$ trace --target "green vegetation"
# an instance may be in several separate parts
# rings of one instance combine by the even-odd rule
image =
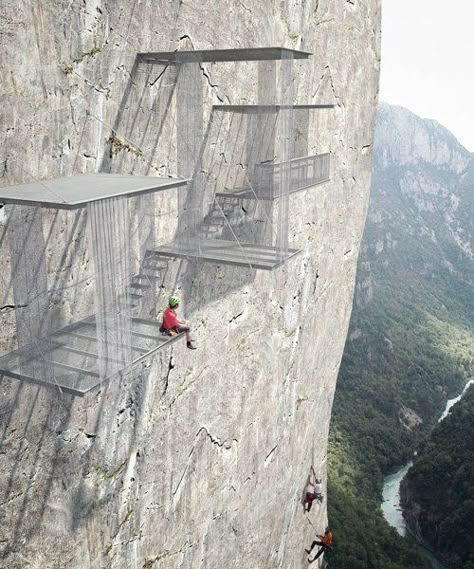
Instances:
[[[379,506],[376,502],[362,496],[358,497],[350,496],[349,498],[341,488],[331,483],[328,487],[331,527],[335,537],[335,545],[326,556],[330,568],[373,569],[431,569],[430,563],[420,556],[412,540],[402,539],[384,520]]]
[[[416,503],[422,507],[417,519],[425,539],[438,551],[442,553],[448,565],[453,568],[474,569],[474,542],[472,538],[474,525],[474,448],[473,444],[474,422],[474,388],[471,386],[461,401],[454,406],[449,416],[433,430],[429,438],[421,448],[403,486],[403,496],[413,496]]]
[[[338,545],[328,557],[338,569],[395,567],[402,569],[429,567],[417,552],[412,542],[399,536],[383,519],[380,508],[383,476],[411,458],[414,450],[443,408],[446,397],[459,390],[474,361],[474,333],[460,326],[444,322],[421,305],[411,305],[392,295],[385,296],[381,290],[378,298],[362,311],[355,311],[351,329],[367,331],[347,344],[341,368],[335,400],[330,439],[328,503],[330,520]],[[371,543],[369,556],[366,547],[367,543]]]
[[[418,552],[412,539],[401,538],[383,519],[380,508],[383,477],[407,461],[432,429],[448,398],[461,391],[467,377],[474,375],[474,267],[468,252],[474,231],[472,212],[472,185],[474,181],[474,160],[462,176],[445,166],[437,166],[420,160],[400,165],[386,157],[397,156],[398,140],[393,147],[375,147],[372,195],[359,264],[354,308],[334,401],[329,450],[328,513],[336,545],[327,557],[331,569],[420,569],[428,565]],[[389,131],[397,131],[397,125],[383,126]],[[432,146],[436,145],[436,133],[432,133]]]

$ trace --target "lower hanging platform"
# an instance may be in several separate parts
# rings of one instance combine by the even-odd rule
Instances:
[[[156,256],[191,258],[196,258],[201,260],[218,264],[227,264],[250,267],[256,269],[273,270],[282,265],[295,255],[301,251],[297,249],[287,249],[283,255],[280,250],[275,247],[259,244],[239,243],[235,241],[231,241],[216,239],[198,239],[191,244],[174,241],[156,248],[153,251]]]
[[[71,394],[81,396],[148,356],[181,338],[184,334],[173,336],[162,336],[159,330],[161,324],[157,321],[131,317],[130,344],[123,347],[131,354],[131,362],[124,364],[110,357],[104,358],[112,362],[115,372],[106,377],[100,377],[97,331],[95,317],[90,317],[67,326],[39,339],[34,344],[26,345],[21,348],[0,357],[0,375],[6,376],[50,388],[56,388]]]

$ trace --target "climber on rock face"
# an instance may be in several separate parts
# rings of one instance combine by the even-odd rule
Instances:
[[[323,500],[322,491],[322,480],[315,477],[314,483],[309,480],[308,485],[313,487],[313,491],[307,491],[305,496],[304,503],[305,511],[309,512],[311,509],[313,501],[318,500],[321,504]]]
[[[321,546],[321,548],[313,559],[308,561],[311,563],[318,559],[322,554],[329,550],[332,544],[332,534],[329,527],[326,527],[325,533],[322,535],[318,535],[320,541],[316,540],[312,542],[310,549],[306,551],[309,556],[314,547],[317,545]]]
[[[160,330],[163,333],[173,336],[184,332],[186,335],[186,344],[189,349],[196,349],[191,339],[190,330],[190,325],[187,321],[178,319],[176,312],[179,307],[180,301],[178,297],[174,296],[169,296],[169,306],[164,310],[163,321]]]

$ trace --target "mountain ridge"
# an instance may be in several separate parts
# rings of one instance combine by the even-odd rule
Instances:
[[[399,153],[397,163],[413,163],[413,158],[422,159],[427,162],[439,165],[448,165],[459,173],[467,163],[474,155],[461,144],[454,134],[435,119],[423,118],[417,115],[405,107],[384,102],[379,102],[377,123],[375,133],[374,148],[380,152],[381,148],[390,149],[392,153],[397,149],[397,142],[411,142],[409,148],[416,151],[408,155],[406,147],[404,153]],[[434,147],[438,151],[430,155],[433,150],[433,142],[435,142]],[[386,130],[385,126],[390,126],[392,130]],[[403,162],[399,159],[403,157]]]

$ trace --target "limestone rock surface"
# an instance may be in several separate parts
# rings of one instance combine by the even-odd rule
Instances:
[[[325,503],[313,507],[310,515],[304,514],[301,502],[311,465],[325,482],[327,437],[335,385],[350,318],[357,260],[368,204],[373,126],[378,89],[380,0],[285,0],[119,1],[99,0],[38,2],[3,0],[0,20],[2,91],[0,170],[4,184],[100,170],[168,175],[176,172],[176,151],[167,135],[172,123],[164,121],[159,134],[155,125],[166,112],[166,85],[157,93],[156,78],[136,78],[132,73],[137,52],[226,47],[283,46],[313,52],[309,62],[297,66],[299,102],[332,102],[336,107],[313,117],[304,146],[311,152],[332,152],[331,182],[290,195],[289,242],[303,251],[274,273],[222,265],[177,261],[171,264],[184,294],[186,316],[193,322],[199,350],[191,353],[180,342],[142,363],[122,378],[81,399],[5,378],[0,380],[0,566],[15,569],[38,566],[49,569],[124,568],[286,569],[307,567],[305,549],[326,524]],[[62,273],[46,275],[52,291],[63,291],[66,299],[51,304],[58,322],[78,304],[84,312],[93,293],[84,227],[79,216],[45,214],[45,255],[51,268],[61,261]],[[214,64],[202,65],[202,82],[206,101],[244,102],[253,80],[245,71],[238,76]],[[15,274],[3,241],[0,256],[2,306],[1,352],[15,348],[15,303],[9,283]],[[176,195],[159,197],[158,234],[162,237],[171,230],[176,213]],[[84,292],[77,298],[68,293],[67,283],[72,273],[81,275]],[[65,235],[74,236],[74,255],[64,249]],[[140,98],[134,89],[135,79],[145,85]],[[9,221],[5,216],[0,219],[0,240]]]

